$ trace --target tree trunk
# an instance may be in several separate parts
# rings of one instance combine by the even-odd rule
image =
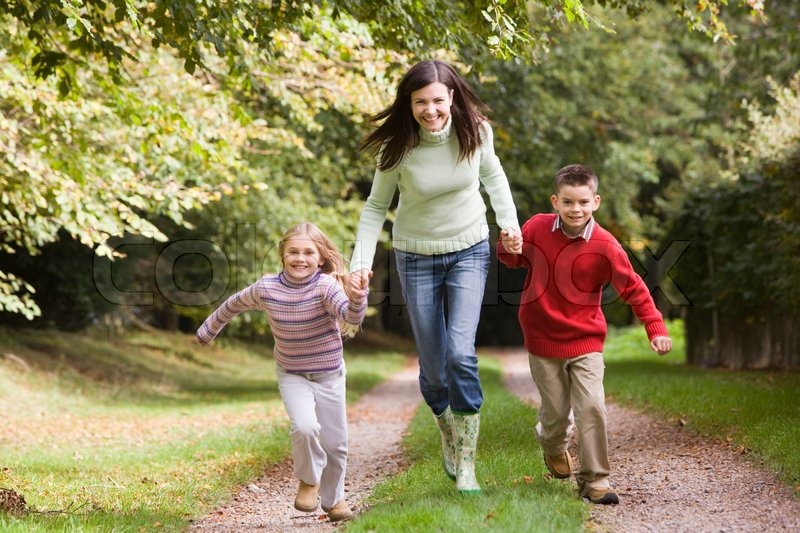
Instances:
[[[796,370],[800,369],[800,314],[796,313],[788,314],[770,309],[751,310],[747,317],[737,316],[724,310],[703,310],[693,309],[688,311],[685,321],[686,331],[687,360],[689,364],[705,367],[720,367],[732,369],[767,369]]]

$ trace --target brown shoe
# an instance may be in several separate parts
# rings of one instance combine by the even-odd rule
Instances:
[[[562,454],[551,456],[543,453],[546,466],[551,474],[556,478],[561,479],[569,478],[572,474],[573,466],[573,462],[569,452],[565,450]]]
[[[594,504],[600,504],[605,505],[614,504],[618,504],[619,500],[618,496],[614,490],[610,488],[594,488],[589,490],[589,491],[584,497]]]
[[[302,481],[300,483],[294,505],[295,509],[304,512],[312,512],[317,509],[319,502],[318,498],[319,486],[317,485],[309,485]]]
[[[328,517],[331,522],[337,522],[345,520],[352,518],[354,514],[353,512],[345,500],[342,500],[336,504],[329,510],[327,510]]]

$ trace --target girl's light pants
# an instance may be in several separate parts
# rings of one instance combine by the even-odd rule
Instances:
[[[307,484],[320,486],[320,503],[324,509],[329,509],[344,499],[344,486],[348,449],[348,439],[345,396],[345,368],[343,364],[338,370],[297,374],[287,372],[277,365],[276,371],[280,393],[291,424],[290,435],[291,440],[294,475]]]
[[[539,420],[536,426],[536,435],[544,453],[553,456],[566,451],[573,429],[578,428],[578,455],[581,469],[576,475],[579,494],[583,497],[591,488],[609,488],[610,463],[608,458],[607,423],[603,381],[605,366],[601,352],[594,352],[576,357],[563,359],[539,357],[529,353],[530,370],[541,396],[541,407],[539,411]]]

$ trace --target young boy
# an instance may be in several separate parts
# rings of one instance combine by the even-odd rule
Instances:
[[[572,475],[573,463],[567,448],[572,429],[577,427],[580,470],[576,474],[579,495],[596,504],[617,504],[620,500],[609,483],[609,467],[603,380],[604,366],[602,354],[607,327],[601,308],[602,290],[609,282],[643,323],[652,349],[660,355],[668,353],[672,347],[663,319],[642,279],[634,270],[623,248],[613,236],[596,223],[592,213],[599,208],[598,179],[591,169],[580,165],[571,165],[560,169],[555,178],[551,202],[558,214],[536,214],[522,226],[523,252],[520,256],[508,253],[500,240],[497,247],[498,259],[510,268],[529,268],[518,315],[529,357],[530,370],[542,398],[536,435],[543,451],[545,464],[554,477],[564,479]]]

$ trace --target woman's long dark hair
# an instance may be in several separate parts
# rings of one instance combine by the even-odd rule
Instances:
[[[440,82],[453,91],[453,100],[451,110],[452,127],[455,131],[459,142],[459,160],[469,158],[481,144],[480,125],[486,120],[489,109],[478,97],[472,89],[449,64],[436,60],[428,60],[417,63],[410,68],[399,84],[394,102],[387,108],[371,117],[373,123],[380,125],[361,142],[360,149],[379,154],[378,169],[384,171],[391,169],[401,162],[406,153],[419,144],[419,124],[415,121],[411,109],[411,93],[435,82]]]

